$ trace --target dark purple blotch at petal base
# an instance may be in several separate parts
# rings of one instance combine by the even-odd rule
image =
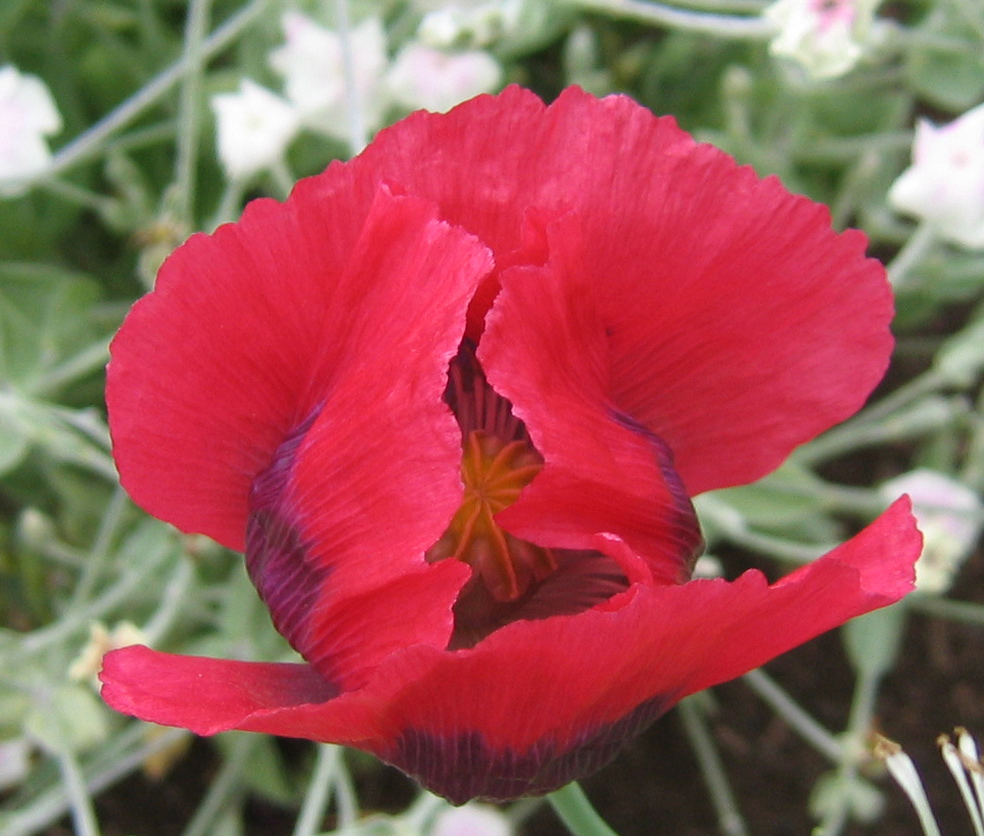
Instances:
[[[269,466],[257,475],[251,486],[247,524],[245,554],[247,570],[261,597],[268,607],[275,627],[297,651],[304,655],[307,645],[308,615],[314,610],[330,571],[328,567],[318,566],[309,559],[309,546],[302,533],[298,510],[290,495],[290,481],[297,452],[320,411],[316,411],[286,437],[277,449]]]
[[[702,553],[705,545],[692,501],[675,467],[672,449],[661,437],[629,415],[619,410],[612,410],[611,415],[614,421],[642,438],[649,444],[674,506],[676,517],[673,523],[673,539],[680,549],[680,556],[683,566],[678,580],[682,583],[690,580],[694,564]]]
[[[474,731],[447,738],[428,732],[410,729],[402,733],[391,747],[377,754],[456,806],[476,798],[496,802],[510,801],[520,797],[543,795],[596,771],[613,760],[625,743],[633,739],[678,701],[675,697],[657,696],[643,703],[620,720],[579,733],[570,741],[561,745],[548,738],[542,739],[525,751],[490,748],[480,732]]]

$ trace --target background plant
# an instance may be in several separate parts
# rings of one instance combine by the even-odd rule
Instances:
[[[118,717],[100,703],[92,681],[102,649],[136,639],[176,652],[272,659],[290,652],[270,626],[236,555],[152,520],[133,507],[117,485],[100,393],[108,343],[130,303],[149,288],[161,259],[189,234],[235,218],[245,199],[265,193],[284,198],[292,182],[360,149],[374,131],[418,106],[438,108],[515,81],[549,98],[571,82],[597,93],[626,92],[658,113],[673,113],[686,129],[830,207],[835,225],[864,228],[896,287],[898,352],[888,380],[865,411],[796,453],[780,471],[751,486],[701,496],[697,504],[714,558],[705,568],[735,575],[752,560],[776,575],[831,548],[906,490],[914,496],[928,537],[918,593],[898,606],[853,623],[842,630],[847,687],[830,706],[793,696],[781,676],[755,671],[742,684],[816,752],[809,807],[822,833],[880,832],[887,788],[868,749],[874,727],[898,739],[906,720],[878,708],[884,685],[903,667],[908,630],[960,623],[974,641],[984,619],[978,544],[984,483],[984,419],[979,387],[984,357],[984,139],[973,109],[984,100],[984,9],[974,0],[814,3],[803,0],[677,0],[671,5],[628,0],[507,0],[451,6],[437,2],[313,2],[205,0],[11,0],[0,7],[0,420],[0,785],[5,788],[0,833],[52,833],[59,822],[81,834],[452,833],[448,809],[357,754],[230,733],[207,743]],[[732,689],[688,700],[677,711],[722,833],[747,833],[733,756],[723,752],[719,725]],[[468,831],[543,833],[557,825],[523,801],[501,816],[479,807]],[[153,821],[126,800],[137,784],[180,795],[184,820]],[[297,94],[312,54],[329,84],[318,102]],[[936,731],[984,720],[941,713]],[[941,696],[972,671],[957,670],[939,685]],[[937,135],[933,126],[959,118],[966,128]],[[648,820],[618,828],[624,834],[654,832]],[[820,9],[839,10],[835,25],[824,25]],[[920,160],[910,169],[913,138],[922,141]],[[940,197],[943,183],[968,185]],[[618,803],[601,812],[618,821]],[[827,667],[811,675],[822,686]]]

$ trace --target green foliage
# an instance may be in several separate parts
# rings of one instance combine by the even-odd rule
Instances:
[[[950,111],[966,110],[979,102],[984,94],[984,54],[974,46],[980,37],[961,15],[955,15],[944,4],[936,6],[911,33],[915,44],[906,54],[905,67],[913,88],[928,104]]]

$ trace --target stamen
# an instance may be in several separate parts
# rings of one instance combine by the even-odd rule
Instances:
[[[481,429],[471,431],[465,440],[461,468],[465,490],[462,503],[441,540],[429,551],[427,557],[431,562],[451,557],[469,563],[488,588],[494,599],[503,602],[516,600],[536,581],[542,580],[558,567],[550,550],[519,540],[501,529],[495,521],[496,514],[516,501],[522,490],[540,470],[543,463],[527,441],[504,441]]]
[[[529,441],[523,423],[513,415],[510,403],[490,386],[475,355],[474,345],[465,340],[449,370],[446,400],[454,411],[462,432],[461,478],[465,488],[462,502],[443,536],[426,554],[430,562],[450,558],[466,561],[475,571],[475,579],[483,583],[497,602],[515,602],[535,583],[544,579],[558,567],[551,550],[521,540],[501,529],[495,520],[496,514],[514,503],[542,466],[542,459]]]
[[[471,647],[496,630],[516,620],[533,620],[585,611],[629,587],[624,573],[611,558],[596,552],[547,548],[513,536],[498,525],[495,515],[515,503],[543,466],[543,461],[529,437],[522,421],[513,414],[511,403],[490,386],[475,355],[475,344],[466,339],[450,366],[445,398],[455,415],[462,433],[461,477],[464,489],[461,504],[440,540],[425,553],[429,562],[452,558],[467,562],[474,573],[454,605],[455,629],[448,649]]]

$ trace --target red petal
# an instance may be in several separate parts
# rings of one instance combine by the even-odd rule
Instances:
[[[911,590],[921,541],[906,500],[901,500],[851,541],[769,587],[762,574],[751,570],[736,581],[695,581],[679,586],[635,586],[622,600],[621,608],[509,625],[472,649],[452,656],[400,694],[401,736],[382,757],[410,771],[427,786],[458,801],[473,794],[497,796],[488,787],[509,788],[508,795],[545,792],[598,766],[615,753],[610,746],[613,729],[629,737],[683,696],[738,676],[855,616],[897,601]],[[525,775],[526,787],[517,787],[518,774]]]
[[[502,274],[503,287],[488,318],[478,354],[492,386],[512,402],[514,413],[523,420],[536,447],[545,459],[545,466],[515,504],[496,516],[502,526],[517,536],[544,545],[573,549],[591,549],[600,533],[615,534],[635,553],[643,556],[658,583],[675,583],[685,580],[702,543],[693,508],[672,465],[672,455],[661,440],[620,412],[611,399],[609,342],[605,324],[593,302],[592,283],[573,268],[557,268],[554,256],[545,268],[514,268]],[[550,245],[577,263],[580,231],[569,214],[551,228]]]
[[[363,704],[352,705],[349,699],[336,697],[337,691],[309,665],[233,661],[161,653],[136,644],[105,654],[100,678],[103,682],[102,697],[112,708],[148,721],[185,728],[203,736],[236,728],[282,735],[355,744],[380,734],[381,720]]]
[[[402,476],[425,490],[418,505],[429,519],[455,506],[457,458],[454,425],[439,405],[447,364],[460,339],[465,307],[490,265],[487,252],[473,238],[434,220],[434,208],[414,198],[390,196],[368,181],[337,165],[319,179],[300,184],[286,205],[263,199],[249,204],[240,222],[191,239],[164,263],[154,292],[136,304],[113,343],[106,390],[115,453],[123,484],[140,505],[185,531],[205,532],[231,548],[243,548],[249,487],[284,439],[329,399],[318,422],[335,427],[357,418],[360,427],[346,425],[344,438],[362,449],[345,451],[359,462],[358,473],[347,478],[350,501],[364,500],[368,485],[355,483],[383,464],[372,457],[387,454],[416,430],[415,447],[403,450]],[[434,446],[446,460],[442,477],[434,479]],[[385,437],[402,426],[399,440]]]
[[[382,657],[410,643],[446,646],[453,624],[451,607],[470,570],[460,562],[427,566],[422,553],[440,537],[460,501],[460,433],[442,400],[448,364],[460,341],[470,292],[489,266],[485,251],[462,232],[435,226],[420,201],[403,198],[400,213],[391,212],[378,221],[372,213],[340,283],[361,289],[357,306],[362,318],[355,333],[326,339],[331,351],[339,338],[347,350],[331,364],[334,381],[313,424],[297,448],[296,457],[275,465],[282,491],[274,504],[260,509],[290,527],[303,547],[281,556],[280,566],[267,561],[255,572],[252,552],[247,555],[253,579],[270,608],[278,628],[321,673],[349,689],[357,686]]]
[[[386,659],[365,689],[333,698],[327,686],[304,668],[176,657],[131,647],[106,656],[103,697],[115,708],[151,721],[187,726],[205,734],[237,728],[351,744],[372,751],[419,778],[424,785],[459,802],[474,796],[504,798],[548,791],[599,766],[616,752],[619,744],[683,696],[741,674],[852,617],[896,601],[910,591],[921,542],[904,499],[848,543],[769,587],[760,573],[751,570],[733,583],[717,580],[658,587],[636,584],[613,608],[509,625],[470,650],[447,652],[425,647],[409,648]]]
[[[439,204],[442,216],[478,234],[495,251],[498,269],[521,262],[542,264],[543,246],[529,226],[531,219],[571,211],[582,221],[584,272],[597,322],[609,329],[610,395],[615,404],[669,444],[689,494],[749,481],[774,469],[792,449],[858,410],[885,370],[892,343],[888,329],[893,307],[882,267],[864,257],[865,238],[858,232],[834,233],[825,207],[787,192],[775,178],[761,179],[716,148],[697,144],[669,118],[659,118],[625,97],[598,99],[572,87],[547,109],[527,91],[512,87],[497,97],[480,97],[444,115],[418,113],[382,133],[355,163]],[[558,270],[574,261],[569,253],[551,251]],[[592,360],[579,351],[571,357],[575,369]]]

